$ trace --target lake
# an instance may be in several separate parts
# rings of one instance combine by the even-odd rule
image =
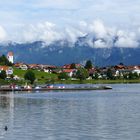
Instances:
[[[139,140],[140,138],[140,84],[114,84],[112,90],[86,91],[61,91],[40,92],[6,93],[0,93],[0,140]],[[6,132],[3,128],[7,125],[8,129]]]

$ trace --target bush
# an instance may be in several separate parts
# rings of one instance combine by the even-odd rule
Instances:
[[[0,78],[3,79],[5,79],[7,76],[5,71],[3,69],[0,74]]]
[[[35,79],[35,75],[33,71],[32,70],[28,70],[25,74],[24,76],[25,80],[28,80],[32,83],[30,84],[33,84],[36,78]]]
[[[82,68],[78,69],[78,71],[76,73],[76,78],[81,79],[79,80],[84,80],[89,77],[88,71],[85,69],[83,68]]]
[[[58,77],[59,79],[63,79],[67,80],[69,77],[67,73],[63,72],[64,73],[60,73]]]

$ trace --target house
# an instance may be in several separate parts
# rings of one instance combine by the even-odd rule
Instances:
[[[114,66],[115,71],[116,70],[119,70],[122,69],[120,70],[125,69],[127,68],[123,65],[118,65]]]
[[[21,68],[20,67],[25,64],[26,66],[26,64],[22,62],[18,62],[13,65],[17,68]]]
[[[14,63],[14,57],[13,52],[8,52],[7,57],[7,59],[10,61],[8,62]]]
[[[67,73],[69,77],[71,77],[75,74],[77,70],[75,69],[64,69],[63,72]]]
[[[26,64],[22,64],[24,65],[20,65],[20,69],[25,70],[29,69],[28,68]]]
[[[134,66],[134,70],[132,70],[132,73],[138,73],[136,74],[140,75],[140,67],[138,66]]]
[[[0,66],[0,74],[2,70],[3,71],[4,70],[6,72],[7,76],[10,75],[14,74],[13,73],[13,68],[12,67],[4,66]]]
[[[12,78],[15,80],[20,80],[20,77],[16,75]]]
[[[67,64],[62,67],[64,69],[71,69],[72,68],[72,64]],[[80,64],[78,64],[72,63],[75,64],[76,69],[82,67],[84,67]]]
[[[31,69],[38,69],[38,64],[28,64],[28,68]]]

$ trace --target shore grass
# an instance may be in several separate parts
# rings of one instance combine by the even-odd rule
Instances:
[[[113,84],[128,83],[140,83],[140,79],[138,80],[125,80],[122,79],[118,80],[81,80],[83,81],[77,80],[62,80],[56,81],[56,83],[69,84]]]

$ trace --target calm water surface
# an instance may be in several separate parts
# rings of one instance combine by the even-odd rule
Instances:
[[[19,93],[6,93],[8,94],[0,93],[0,140],[140,140],[140,84],[119,84],[117,85],[111,85],[113,88],[113,90],[99,91],[83,91],[69,92],[51,92]],[[5,132],[4,128],[7,124],[9,130]]]

